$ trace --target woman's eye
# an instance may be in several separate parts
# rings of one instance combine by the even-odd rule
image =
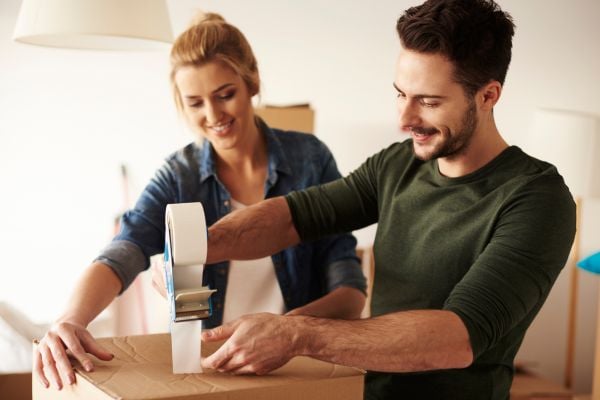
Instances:
[[[194,103],[190,103],[189,102],[188,107],[193,108],[198,108],[202,106],[204,104],[201,102],[192,102]]]
[[[230,91],[232,92],[226,92],[218,96],[219,99],[222,100],[228,100],[234,97],[235,93],[235,91]]]

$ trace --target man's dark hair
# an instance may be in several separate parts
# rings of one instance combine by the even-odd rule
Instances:
[[[399,18],[396,27],[403,47],[409,50],[425,53],[438,53],[446,57],[454,64],[456,81],[463,86],[467,94],[472,96],[482,87],[494,79],[503,85],[511,58],[512,40],[515,26],[511,16],[503,11],[493,0],[428,0],[422,5],[410,8]]]

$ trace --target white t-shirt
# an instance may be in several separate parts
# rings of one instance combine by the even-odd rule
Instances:
[[[273,263],[271,257],[266,257],[261,259],[251,260],[230,260],[227,286],[223,316],[223,324],[247,314],[265,312],[281,314],[285,313],[285,306],[281,289],[277,280]],[[231,199],[232,210],[238,210],[246,207],[243,203]]]

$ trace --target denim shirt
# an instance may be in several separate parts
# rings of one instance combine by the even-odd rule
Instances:
[[[134,208],[125,213],[121,220],[120,232],[95,260],[109,265],[122,281],[124,291],[129,286],[138,273],[149,267],[149,257],[163,252],[165,231],[164,220],[166,205],[171,203],[202,202],[208,227],[231,211],[231,196],[217,176],[216,157],[213,146],[204,139],[202,146],[192,143],[169,156],[144,190]],[[277,279],[281,289],[286,309],[291,310],[306,304],[341,286],[353,287],[365,292],[366,281],[355,253],[356,240],[351,234],[343,234],[297,245],[272,255]],[[326,146],[313,135],[269,128],[262,120],[257,119],[260,130],[266,139],[268,156],[268,174],[265,184],[265,197],[270,198],[340,178],[334,158]],[[218,291],[212,295],[213,315],[203,323],[206,328],[221,325],[227,289],[229,262],[223,262],[205,266],[202,283]],[[244,301],[244,293],[231,293],[228,298],[232,301]]]

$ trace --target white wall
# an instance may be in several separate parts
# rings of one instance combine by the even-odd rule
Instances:
[[[0,175],[3,222],[0,229],[0,242],[4,244],[3,277],[0,281],[0,299],[16,305],[37,321],[47,321],[59,314],[78,275],[111,236],[113,216],[121,209],[122,196],[118,164],[128,164],[136,195],[166,155],[192,139],[176,117],[169,93],[167,52],[145,53],[95,52],[40,48],[16,44],[10,40],[20,0],[1,0],[0,5]],[[171,0],[170,6],[175,33],[181,32],[197,8],[219,12],[246,34],[256,52],[263,81],[262,103],[310,102],[316,110],[316,134],[330,146],[343,173],[349,172],[372,153],[398,139],[392,83],[397,44],[394,22],[402,10],[421,1],[396,0],[323,2],[315,0],[284,2],[273,0]],[[499,0],[502,7],[512,13],[517,25],[513,59],[503,95],[496,112],[499,128],[509,142],[527,148],[527,132],[535,106],[574,109],[600,115],[600,78],[600,48],[594,38],[600,37],[600,3],[596,0]],[[560,381],[564,358],[567,285],[566,276],[561,276],[548,302],[525,341],[520,358],[538,362],[540,372]],[[578,391],[590,390],[597,278],[582,274],[576,383]],[[581,246],[584,254],[600,248],[597,224],[600,219],[599,201],[585,201]],[[359,241],[364,245],[372,242],[373,228],[358,232]]]

